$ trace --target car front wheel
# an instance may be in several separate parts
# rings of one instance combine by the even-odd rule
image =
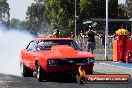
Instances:
[[[33,71],[32,71],[26,67],[22,60],[20,60],[20,67],[21,73],[23,77],[29,77],[33,76]]]
[[[38,81],[42,82],[44,77],[42,76],[44,75],[43,72],[44,74],[42,67],[40,65],[38,61],[37,63],[37,73],[36,78],[37,76]]]

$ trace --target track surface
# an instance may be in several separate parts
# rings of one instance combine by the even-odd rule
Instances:
[[[81,85],[77,84],[75,80],[74,80],[70,77],[69,76],[64,78],[54,77],[53,78],[48,80],[49,81],[39,82],[38,81],[35,77],[24,77],[26,78],[14,76],[10,75],[0,74],[0,88],[132,88],[132,82],[127,84],[122,84],[118,83],[114,84],[110,83],[105,84],[105,83],[96,84],[92,83],[93,84],[87,84]],[[109,73],[122,74],[120,73],[124,74],[128,74],[132,75],[132,71],[131,69],[127,69],[126,67],[126,69],[118,67],[111,66],[106,64],[100,64],[103,62],[97,62],[95,63],[94,72],[95,74],[99,73],[103,74],[101,73],[107,73],[105,74]]]

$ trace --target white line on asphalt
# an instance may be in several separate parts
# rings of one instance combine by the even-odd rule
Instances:
[[[101,64],[107,65],[111,66],[124,68],[131,69],[132,71],[132,68],[125,67],[117,65],[114,65],[106,63],[98,63]]]
[[[17,81],[2,81],[1,79],[0,83],[8,83],[15,82],[19,82]]]

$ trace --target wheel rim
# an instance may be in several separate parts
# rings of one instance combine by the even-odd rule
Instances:
[[[41,78],[40,77],[40,67],[38,63],[37,72],[37,79]]]
[[[22,76],[23,74],[23,64],[21,60],[20,65],[20,69]]]

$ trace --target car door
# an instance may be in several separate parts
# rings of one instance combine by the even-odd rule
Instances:
[[[31,41],[28,46],[27,48],[26,59],[26,63],[28,67],[33,68],[35,63],[35,62],[34,59],[35,61],[35,56],[34,55],[36,54],[34,54],[36,51],[35,45],[35,41]]]
[[[30,58],[30,67],[33,67],[31,68],[36,69],[35,62],[35,61],[37,57],[37,53],[38,55],[37,50],[36,45],[37,47],[37,45],[35,40],[32,44],[32,49],[30,55],[31,53]]]

